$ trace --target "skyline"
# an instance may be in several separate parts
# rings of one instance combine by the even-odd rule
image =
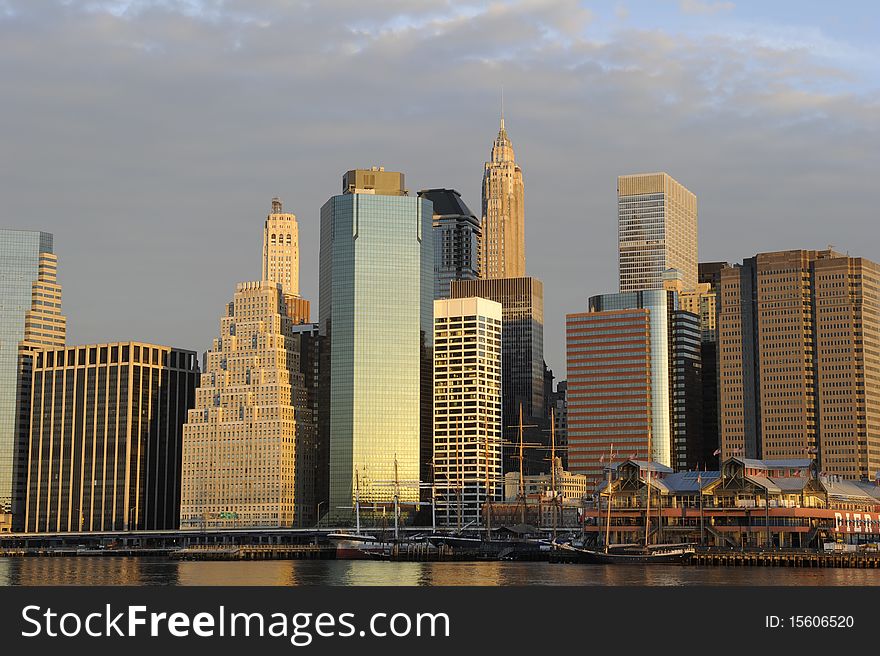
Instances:
[[[205,351],[216,330],[215,321],[235,283],[259,277],[260,226],[275,195],[300,222],[302,295],[317,304],[318,210],[348,168],[377,165],[406,173],[410,194],[431,187],[456,188],[470,208],[479,207],[480,179],[497,127],[503,85],[506,122],[526,184],[527,273],[545,282],[545,358],[559,380],[564,377],[564,313],[585,311],[588,296],[616,291],[616,176],[664,170],[697,194],[700,205],[700,261],[739,261],[762,251],[833,246],[840,251],[880,260],[880,236],[873,229],[872,174],[880,163],[877,46],[866,40],[879,9],[866,4],[833,22],[833,8],[818,5],[790,20],[780,16],[793,2],[762,8],[750,3],[605,3],[589,12],[570,2],[520,3],[490,7],[401,2],[379,8],[343,3],[284,12],[287,3],[167,3],[163,10],[143,1],[62,5],[52,2],[0,2],[0,80],[11,93],[0,132],[0,194],[6,201],[2,226],[55,233],[70,344],[140,340]],[[205,265],[202,253],[213,252],[231,265],[218,273]]]

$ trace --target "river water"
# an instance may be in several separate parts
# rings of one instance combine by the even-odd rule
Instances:
[[[351,586],[398,585],[411,586],[451,586],[573,585],[594,586],[622,585],[689,586],[699,585],[794,586],[811,585],[820,586],[880,585],[880,570],[852,569],[817,569],[797,568],[598,565],[528,562],[432,562],[426,563],[367,561],[179,561],[161,558],[109,557],[31,557],[27,558],[0,558],[0,585],[240,585],[297,586],[320,585]]]

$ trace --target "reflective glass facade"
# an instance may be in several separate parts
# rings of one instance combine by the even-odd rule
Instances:
[[[13,474],[16,461],[20,425],[17,407],[20,386],[19,375],[19,347],[25,336],[26,314],[31,310],[33,285],[39,279],[40,254],[53,252],[53,236],[47,232],[0,229],[0,514],[11,512],[13,499]]]
[[[361,503],[392,501],[398,480],[400,501],[413,502],[419,499],[420,466],[425,438],[425,418],[430,426],[430,389],[423,384],[427,372],[429,380],[434,284],[433,274],[432,205],[428,200],[404,195],[383,195],[368,193],[345,193],[328,199],[321,211],[320,294],[320,328],[329,348],[329,403],[330,513],[337,516],[349,516],[357,484]]]
[[[667,466],[671,466],[670,389],[669,362],[670,352],[670,331],[668,305],[668,293],[664,290],[650,290],[646,291],[594,296],[589,299],[590,312],[637,309],[647,310],[649,328],[647,350],[649,356],[650,404],[651,421],[650,425],[651,459]]]
[[[37,352],[34,357],[30,421],[25,529],[29,532],[58,532],[177,529],[180,508],[182,429],[188,409],[192,407],[198,370],[195,352],[134,342],[81,346]]]

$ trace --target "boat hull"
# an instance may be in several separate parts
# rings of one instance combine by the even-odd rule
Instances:
[[[607,552],[576,548],[570,546],[564,549],[576,562],[592,564],[630,564],[634,565],[657,564],[687,564],[694,553],[693,549],[688,548],[649,552],[639,551],[623,551],[617,552],[611,551]]]

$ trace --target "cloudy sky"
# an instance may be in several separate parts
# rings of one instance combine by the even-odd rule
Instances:
[[[564,314],[584,309],[588,295],[616,291],[616,175],[664,169],[699,196],[700,260],[739,261],[760,251],[828,246],[880,261],[877,191],[880,165],[880,4],[869,2],[620,1],[524,0],[485,3],[420,0],[298,2],[279,0],[0,0],[0,227],[50,230],[55,236],[71,343],[140,339],[204,351],[217,331],[219,317],[237,282],[258,278],[262,223],[275,195],[299,218],[302,290],[317,311],[319,207],[340,188],[345,169],[377,165],[406,173],[409,190],[444,186],[458,189],[472,209],[479,211],[482,167],[497,129],[500,91],[504,87],[506,124],[525,176],[528,272],[545,280],[547,362],[564,376]]]

